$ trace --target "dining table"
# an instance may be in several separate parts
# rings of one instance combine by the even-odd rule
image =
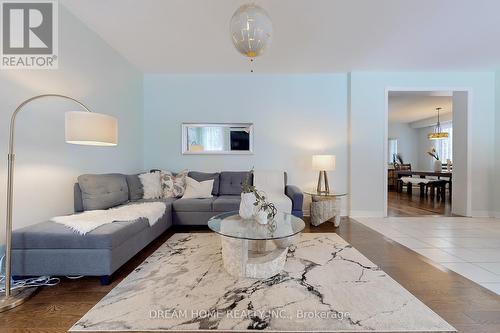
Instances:
[[[406,170],[396,170],[396,177],[398,180],[404,177],[409,177],[418,176],[421,178],[434,177],[438,180],[443,180],[448,186],[450,200],[451,200],[452,186],[452,171],[428,171]],[[398,187],[398,193],[403,189],[400,187]],[[434,196],[434,192],[431,192],[433,198]],[[444,199],[444,191],[443,191],[442,195]],[[443,189],[444,190],[444,186]]]
[[[422,171],[402,170],[398,170],[397,172],[396,170],[397,178],[400,178],[404,176],[420,176],[420,178],[432,177],[436,177],[441,180],[441,177],[447,178],[451,181],[452,176],[452,172],[448,171]]]

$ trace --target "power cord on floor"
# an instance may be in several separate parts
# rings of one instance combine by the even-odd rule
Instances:
[[[11,279],[11,290],[15,290],[17,289],[33,287],[48,286],[54,286],[60,283],[60,279],[58,278],[47,276],[41,276],[39,277],[31,278],[15,280]],[[5,292],[5,276],[0,276],[0,292],[3,293]]]
[[[60,279],[59,278],[48,276],[41,276],[37,277],[22,279],[17,280],[11,279],[11,290],[19,289],[24,288],[44,286],[54,286],[60,283]],[[5,293],[5,279],[6,279],[5,275],[0,275],[0,293]],[[0,267],[3,267],[3,263],[5,256],[0,257]]]

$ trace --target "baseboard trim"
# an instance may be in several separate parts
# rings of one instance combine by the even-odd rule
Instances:
[[[500,216],[500,212],[495,212],[484,210],[477,210],[471,212],[471,217],[478,217],[476,218],[485,217],[498,217]]]
[[[341,217],[345,217],[350,216],[348,213],[347,209],[343,208],[342,208],[340,213]],[[308,217],[310,217],[310,210],[304,210],[303,212],[303,216]]]
[[[359,210],[351,210],[349,214],[349,216],[354,218],[357,217],[375,217],[379,218],[381,217],[385,217],[385,215],[383,211],[377,211]]]

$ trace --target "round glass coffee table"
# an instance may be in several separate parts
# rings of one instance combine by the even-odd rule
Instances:
[[[234,276],[264,279],[278,274],[284,267],[289,246],[293,244],[293,238],[304,229],[305,225],[303,220],[288,213],[278,212],[274,219],[264,226],[252,219],[242,219],[236,211],[220,214],[211,218],[208,222],[209,228],[221,236],[223,264],[228,273]]]

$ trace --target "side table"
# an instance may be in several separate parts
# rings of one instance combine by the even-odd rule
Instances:
[[[317,226],[323,223],[328,221],[332,221],[337,228],[340,224],[340,218],[341,198],[347,195],[347,193],[334,193],[332,192],[328,193],[313,191],[305,191],[306,194],[311,195],[312,199],[311,206],[310,205],[311,223],[312,225]]]

